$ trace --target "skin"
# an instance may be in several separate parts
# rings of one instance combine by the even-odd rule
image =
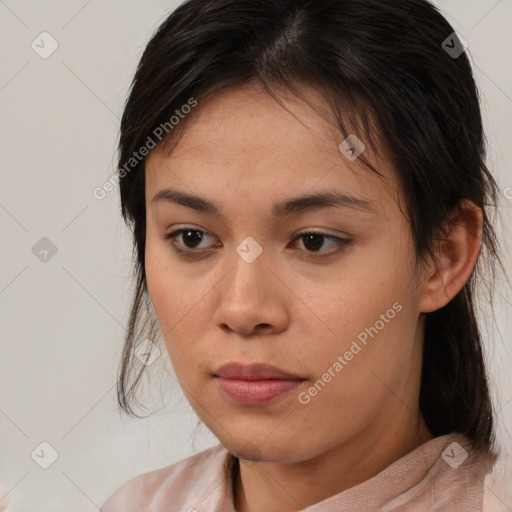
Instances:
[[[282,512],[300,510],[371,478],[398,459],[432,438],[418,407],[425,313],[442,307],[462,288],[475,265],[480,243],[481,211],[469,202],[463,204],[438,252],[438,264],[417,266],[409,223],[396,202],[403,198],[391,161],[383,146],[380,160],[367,147],[365,155],[387,179],[380,178],[357,160],[351,162],[337,149],[343,138],[307,104],[284,92],[285,110],[255,84],[247,84],[200,102],[172,153],[157,146],[146,159],[146,275],[149,293],[172,364],[183,390],[198,416],[228,450],[242,459],[234,484],[235,508],[240,512]],[[271,404],[254,407],[236,406],[222,394],[213,374],[221,365],[231,361],[268,363],[305,378],[298,388]],[[313,192],[336,190],[370,202],[375,211],[335,207],[315,209],[277,219],[270,214],[274,203]],[[396,302],[403,307],[308,404],[299,403],[298,396],[312,387],[365,328],[373,326]],[[223,217],[168,201],[151,202],[155,194],[168,186],[216,202]],[[182,235],[173,240],[179,247],[203,254],[192,259],[179,255],[165,235],[185,226],[205,233],[201,241]],[[264,250],[254,262],[248,264],[235,250],[250,235]],[[322,237],[317,248],[298,234],[318,231],[351,241],[346,246]],[[313,90],[308,92],[314,101],[322,102]]]

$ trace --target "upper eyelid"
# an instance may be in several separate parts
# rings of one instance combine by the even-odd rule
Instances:
[[[338,239],[345,240],[349,238],[347,234],[345,237],[326,232],[322,229],[318,228],[309,228],[294,234],[293,239],[303,235],[310,234],[317,234]],[[198,231],[206,234],[214,238],[218,238],[218,237],[206,229],[193,226],[189,225],[170,230],[165,236],[168,237],[174,233],[174,236],[177,236],[187,230],[192,231]]]

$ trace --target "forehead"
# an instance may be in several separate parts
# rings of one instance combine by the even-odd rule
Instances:
[[[194,113],[185,126],[178,143],[169,154],[161,147],[151,151],[146,160],[146,178],[147,202],[151,200],[158,189],[171,184],[218,196],[237,191],[238,197],[261,197],[304,194],[316,187],[323,190],[335,187],[341,191],[377,202],[393,199],[398,191],[394,170],[389,159],[377,158],[367,145],[365,155],[384,176],[385,181],[369,169],[359,160],[349,161],[338,147],[343,139],[333,122],[319,114],[311,105],[285,92],[279,95],[285,109],[255,83],[225,90],[199,103]],[[323,107],[324,113],[329,111],[320,96],[313,91],[307,91],[313,105]]]

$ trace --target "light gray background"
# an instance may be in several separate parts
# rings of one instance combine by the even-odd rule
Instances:
[[[119,119],[136,64],[151,35],[177,3],[159,0],[57,1],[0,0],[0,42],[2,50],[0,73],[1,159],[0,212],[0,322],[2,333],[0,348],[0,486],[7,495],[9,512],[94,512],[116,488],[133,476],[175,462],[218,442],[203,426],[196,430],[196,419],[172,375],[166,352],[150,368],[151,380],[147,382],[148,404],[160,409],[148,419],[134,420],[120,415],[116,409],[115,380],[132,291],[130,277],[131,239],[120,217],[117,189],[100,202],[91,193],[115,171]],[[436,2],[462,37],[467,40],[481,94],[489,147],[489,163],[501,185],[503,239],[510,239],[512,192],[512,119],[512,0],[449,0]],[[490,312],[483,313],[499,417],[501,443],[512,453],[512,404],[511,353],[510,290],[499,282],[495,309],[497,327],[493,325]],[[51,444],[60,456],[47,470],[41,469],[30,456],[43,440]],[[60,46],[48,59],[42,59],[30,46],[43,30],[49,32]],[[58,252],[44,264],[31,251],[42,237],[50,238]],[[495,485],[496,510],[512,510],[511,491]],[[510,273],[509,247],[505,246],[505,262]]]

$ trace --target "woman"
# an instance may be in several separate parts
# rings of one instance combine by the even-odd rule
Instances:
[[[496,238],[486,210],[496,199],[496,183],[483,162],[485,156],[478,96],[463,42],[436,9],[425,0],[188,0],[167,18],[150,41],[140,61],[122,119],[118,176],[124,218],[134,230],[137,286],[118,384],[120,406],[129,414],[142,371],[134,375],[138,358],[149,363],[152,343],[138,341],[154,335],[153,311],[178,380],[196,413],[221,444],[171,466],[133,478],[111,496],[102,511],[225,511],[249,512],[318,511],[481,511],[486,479],[495,461],[493,416],[474,305],[475,278],[485,256],[490,269],[498,258]]]

